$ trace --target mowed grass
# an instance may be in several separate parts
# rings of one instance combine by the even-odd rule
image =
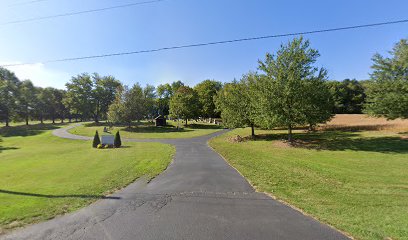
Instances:
[[[167,121],[168,126],[164,127],[155,127],[153,123],[143,122],[129,128],[126,126],[116,126],[111,129],[111,133],[115,133],[119,130],[123,138],[137,138],[142,139],[151,138],[155,139],[164,138],[174,139],[175,138],[190,138],[202,136],[210,134],[218,131],[221,129],[218,125],[203,123],[194,122],[189,122],[189,126],[185,127],[183,122],[180,122],[180,129],[177,129],[177,122],[171,121]],[[98,130],[100,134],[103,133],[103,128],[108,125],[102,123],[98,124],[92,123],[85,123],[82,125],[69,130],[70,133],[78,135],[87,136],[94,136],[96,130]]]
[[[129,184],[138,178],[144,176],[148,179],[152,178],[164,170],[170,162],[176,150],[172,146],[158,143],[124,143],[124,147],[119,149],[92,149],[90,141],[77,141],[58,138],[52,135],[51,130],[61,126],[46,124],[47,125],[19,126],[8,128],[0,128],[0,135],[3,139],[0,143],[0,232],[20,226],[52,218],[57,215],[72,211],[85,206],[92,202],[102,198],[106,195]]]
[[[238,129],[210,141],[210,145],[217,151],[226,158],[229,163],[235,167],[260,191],[270,193],[280,199],[299,208],[318,219],[354,236],[358,239],[408,239],[408,140],[404,139],[401,134],[395,133],[375,131],[360,131],[348,132],[332,131],[312,133],[306,133],[300,130],[296,132],[295,138],[303,140],[297,142],[297,147],[290,147],[281,140],[286,138],[285,131],[256,131],[260,136],[255,140],[251,140],[239,143],[230,143],[229,138],[238,134],[244,137],[250,134],[250,129]]]

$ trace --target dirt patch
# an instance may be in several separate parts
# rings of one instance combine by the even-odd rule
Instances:
[[[244,141],[244,137],[243,139],[240,135],[234,135],[236,136],[229,137],[227,140],[232,143],[239,143]]]

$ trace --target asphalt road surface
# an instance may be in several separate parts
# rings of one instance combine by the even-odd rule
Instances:
[[[178,239],[228,239],[235,240],[246,239],[250,240],[261,239],[314,240],[325,239],[350,239],[341,233],[273,199],[262,193],[257,193],[239,173],[231,167],[215,152],[206,144],[209,139],[225,132],[221,131],[214,134],[190,139],[155,139],[147,140],[127,139],[123,141],[149,141],[166,143],[176,145],[176,155],[174,160],[167,170],[147,184],[142,178],[116,193],[98,201],[83,209],[48,221],[17,230],[8,235],[4,236],[0,239],[65,239],[126,240],[145,239],[163,240]],[[58,129],[53,132],[55,136],[80,140],[87,140],[91,138],[72,135],[64,129]]]

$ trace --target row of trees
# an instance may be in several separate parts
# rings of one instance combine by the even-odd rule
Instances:
[[[130,126],[133,121],[153,118],[160,114],[165,116],[170,115],[175,118],[185,119],[202,117],[209,118],[219,117],[219,113],[216,111],[213,99],[216,94],[222,87],[222,83],[212,80],[206,80],[196,85],[194,89],[187,86],[181,81],[160,85],[156,88],[151,85],[141,86],[137,83],[130,88],[124,85],[112,76],[101,76],[97,73],[91,74],[84,73],[73,77],[66,85],[66,90],[51,88],[42,88],[34,86],[30,80],[19,81],[15,74],[4,68],[0,68],[0,121],[4,121],[8,127],[10,120],[19,121],[24,120],[28,126],[30,120],[38,119],[42,123],[44,119],[51,119],[54,123],[57,118],[62,122],[66,119],[80,121],[92,119],[97,123],[102,119],[109,120],[113,123],[125,123]]]
[[[327,71],[323,68],[319,68],[314,66],[319,54],[317,50],[310,48],[310,43],[301,39],[295,39],[287,45],[282,45],[280,50],[275,55],[267,54],[264,61],[259,61],[259,67],[260,73],[250,73],[244,76],[241,80],[226,84],[222,91],[220,91],[216,99],[217,107],[221,111],[221,115],[225,124],[230,127],[240,127],[246,125],[252,126],[252,135],[255,135],[254,129],[255,125],[264,128],[287,127],[288,131],[288,139],[292,142],[292,130],[295,126],[304,125],[309,125],[311,129],[318,124],[329,120],[333,114],[333,104],[331,92],[326,82],[327,76]]]
[[[49,87],[45,88],[35,87],[31,81],[27,80],[21,81],[11,72],[0,67],[0,119],[5,122],[8,127],[10,120],[25,120],[27,125],[30,119],[35,118],[42,122],[46,118],[51,119],[54,123],[56,118],[64,119],[67,110],[63,102],[65,91]]]
[[[282,45],[275,55],[267,54],[265,61],[259,61],[259,73],[251,73],[244,75],[241,80],[226,84],[216,97],[216,104],[226,126],[233,127],[251,126],[253,137],[255,125],[263,128],[288,127],[288,140],[292,141],[292,127],[308,125],[311,130],[318,124],[327,122],[336,113],[360,113],[364,112],[377,117],[386,117],[387,119],[408,118],[408,45],[406,39],[400,41],[390,53],[391,57],[386,58],[378,54],[374,56],[373,72],[370,80],[360,82],[347,79],[343,82],[327,81],[327,70],[314,66],[319,55],[317,50],[310,48],[309,42],[299,38],[292,41],[286,45]]]

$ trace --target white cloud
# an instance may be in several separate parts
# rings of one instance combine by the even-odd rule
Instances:
[[[15,73],[20,80],[24,80],[29,79],[33,82],[35,86],[44,87],[53,87],[62,89],[67,81],[70,79],[70,74],[65,72],[48,68],[44,64],[40,63],[35,63],[37,64],[33,64],[4,67]],[[20,62],[0,62],[0,65],[6,65],[21,64]]]

